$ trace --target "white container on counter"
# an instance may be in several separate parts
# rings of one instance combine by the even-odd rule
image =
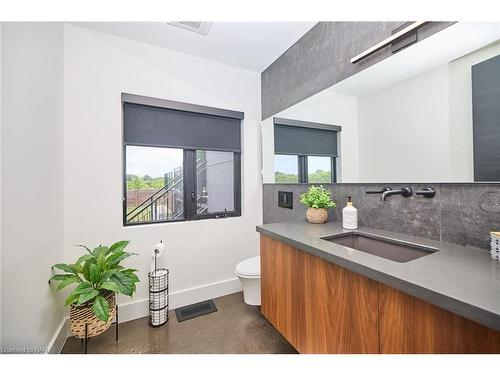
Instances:
[[[500,261],[500,232],[490,232],[491,244],[491,249],[490,251],[491,257],[495,259]]]

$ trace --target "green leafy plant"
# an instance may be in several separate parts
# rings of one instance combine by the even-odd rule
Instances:
[[[60,290],[69,285],[78,284],[75,288],[68,296],[65,303],[66,306],[73,304],[80,306],[84,304],[90,304],[97,318],[102,321],[107,322],[109,318],[109,306],[107,301],[105,295],[110,292],[132,296],[136,289],[136,283],[140,281],[136,275],[137,270],[126,268],[120,265],[122,261],[130,256],[136,254],[123,251],[130,241],[119,241],[109,247],[100,245],[92,250],[83,245],[78,245],[88,252],[83,255],[73,264],[68,264],[62,263],[51,266],[66,273],[60,274],[56,274],[49,279],[49,283],[53,280],[59,282],[57,290]]]
[[[336,203],[331,199],[329,191],[325,189],[321,186],[316,186],[312,185],[307,192],[300,195],[300,201],[305,205],[312,208],[331,208],[336,207]]]

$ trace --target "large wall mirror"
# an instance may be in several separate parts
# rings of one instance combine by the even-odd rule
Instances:
[[[350,183],[429,182],[500,182],[500,23],[467,23],[459,22],[425,40],[421,41],[305,100],[263,121],[262,125],[263,183],[339,182]]]

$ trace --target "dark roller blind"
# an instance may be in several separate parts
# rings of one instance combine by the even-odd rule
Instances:
[[[500,55],[473,66],[472,67],[472,88],[473,110],[474,179],[476,181],[500,181]]]
[[[307,155],[326,156],[337,157],[337,131],[333,131],[295,126],[290,126],[274,124],[274,136],[275,154],[282,154]]]
[[[123,106],[124,124],[124,140],[125,144],[152,146],[158,146],[193,149],[241,152],[240,135],[241,120],[239,119],[176,110],[125,102]]]

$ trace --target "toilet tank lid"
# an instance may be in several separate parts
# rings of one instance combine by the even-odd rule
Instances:
[[[244,276],[259,276],[260,274],[260,256],[256,256],[245,260],[237,264],[236,269],[236,273],[237,273]]]

